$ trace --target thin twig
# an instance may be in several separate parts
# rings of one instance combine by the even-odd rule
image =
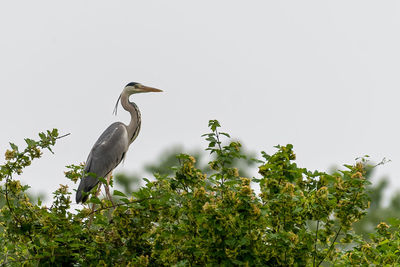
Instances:
[[[66,134],[65,134],[61,136],[55,138],[56,140],[59,139],[63,138],[70,135],[72,133],[68,133]]]
[[[10,180],[10,177],[8,176],[6,177],[5,190],[5,194],[7,205],[15,221],[17,221],[22,228],[22,223],[16,215],[13,208],[10,203],[8,193],[8,184]]]
[[[217,140],[218,142],[217,143],[220,151],[222,152],[221,142],[220,142],[218,130],[216,129],[215,133],[216,133]]]
[[[317,220],[316,234],[315,239],[315,247],[313,263],[313,267],[315,267],[316,260],[317,250],[317,242],[318,238],[319,222],[321,221]]]
[[[317,267],[320,266],[325,259],[330,253],[334,246],[337,239],[342,228],[342,227],[341,225],[337,233],[336,234],[336,235],[328,250],[328,251],[324,258],[322,259],[321,260],[318,264]]]
[[[318,264],[317,267],[320,266],[325,259],[330,253],[333,248],[339,234],[342,228],[342,227],[341,225],[330,247],[329,248],[327,253],[321,260]],[[356,200],[359,194],[358,192],[357,192],[352,202],[352,206],[354,206]],[[338,199],[337,204],[339,201]]]
[[[131,204],[138,203],[148,200],[153,199],[157,199],[160,197],[155,198],[153,197],[149,197],[147,198],[136,200],[131,201],[126,203],[122,202],[118,203],[114,205],[102,207],[98,209],[92,211],[85,217],[87,217],[97,212],[108,209],[113,208],[119,207],[120,206],[127,205]]]
[[[320,222],[318,218],[317,223],[316,232],[314,248],[315,248],[313,260],[313,267],[315,267],[317,251],[317,244],[318,238],[319,222]],[[317,180],[316,189],[316,194],[315,194],[317,197],[317,202],[318,200],[318,182]]]
[[[287,230],[285,229],[286,227],[286,218],[285,209],[283,209],[283,231]],[[284,261],[286,264],[287,260],[287,247],[286,250],[284,252]]]
[[[317,266],[321,266],[320,265],[330,253],[333,248],[339,234],[342,228],[342,227],[341,225],[330,247],[329,248],[327,253],[321,260],[318,264]],[[358,192],[352,202],[352,206],[354,205],[357,198],[359,194]]]
[[[23,223],[22,222],[15,213],[14,210],[14,209],[11,205],[10,200],[9,202],[8,191],[8,186],[7,186],[10,180],[10,176],[8,175],[6,178],[5,189],[5,193],[7,205],[9,209],[12,216],[17,223],[19,223],[19,227],[23,227]],[[29,233],[28,235],[29,239],[33,242],[32,234],[30,230],[27,232]],[[34,247],[33,249],[35,253],[37,252],[36,248]]]
[[[221,142],[219,138],[219,134],[217,129],[216,128],[215,132],[217,140],[217,142],[219,149],[221,156],[223,152],[222,150],[221,143]],[[223,188],[224,185],[224,171],[225,165],[224,167],[224,162],[222,162],[222,171],[223,169],[221,180],[221,184]]]
[[[91,209],[92,210],[91,214],[92,216],[90,218],[88,223],[88,227],[90,227],[94,216],[93,213],[94,213],[96,204],[94,202]],[[95,197],[98,197],[99,194],[101,189],[101,185],[99,183],[98,186],[97,190],[95,194]]]
[[[7,266],[11,263],[25,262],[28,261],[39,260],[43,259],[50,258],[53,256],[69,256],[69,254],[67,253],[65,254],[55,254],[47,256],[38,256],[27,258],[22,259],[8,260],[2,263],[1,264],[0,266]]]

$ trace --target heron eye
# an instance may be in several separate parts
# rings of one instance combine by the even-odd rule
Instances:
[[[131,82],[127,84],[126,87],[130,86],[135,87],[137,86],[135,85],[139,84],[135,82]]]

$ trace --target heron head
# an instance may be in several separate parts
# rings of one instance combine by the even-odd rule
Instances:
[[[117,112],[117,110],[118,104],[122,96],[128,97],[128,99],[130,95],[138,93],[155,92],[163,92],[162,90],[146,86],[136,82],[129,82],[125,87],[123,91],[119,97],[117,101],[113,112],[116,116]]]
[[[145,86],[139,83],[135,82],[130,82],[125,86],[124,91],[125,91],[129,94],[143,93],[152,92],[162,92],[162,90],[151,87]]]

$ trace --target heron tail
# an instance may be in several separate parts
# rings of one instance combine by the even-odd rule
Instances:
[[[87,200],[89,195],[88,193],[98,184],[99,180],[99,179],[96,178],[89,175],[82,178],[77,190],[76,197],[76,203],[81,203],[79,202],[85,203]]]

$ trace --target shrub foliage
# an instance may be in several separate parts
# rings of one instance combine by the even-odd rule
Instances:
[[[173,168],[173,175],[155,175],[151,181],[146,179],[146,185],[129,195],[114,189],[114,200],[100,199],[93,194],[89,200],[90,204],[75,210],[71,210],[71,190],[63,184],[54,192],[52,206],[44,207],[39,199],[35,204],[26,194],[28,187],[21,184],[17,177],[34,159],[39,158],[44,149],[51,150],[59,137],[57,130],[39,134],[39,140],[26,139],[26,147],[22,152],[14,143],[5,154],[5,161],[0,171],[2,205],[0,215],[0,265],[6,266],[237,266],[319,266],[324,263],[340,266],[373,264],[380,265],[399,263],[399,223],[393,220],[392,225],[380,223],[368,242],[353,234],[352,225],[362,217],[370,204],[365,188],[369,182],[365,179],[366,159],[361,159],[353,165],[344,165],[345,169],[332,174],[317,171],[313,172],[297,166],[292,145],[276,146],[276,152],[270,155],[262,151],[263,160],[258,160],[260,177],[256,178],[240,177],[238,168],[233,163],[246,156],[241,154],[239,142],[232,141],[227,133],[220,132],[218,121],[212,120],[209,125],[211,131],[203,136],[208,141],[210,175],[195,167],[196,158],[185,154],[176,155],[180,164]],[[75,182],[82,176],[82,165],[70,165],[65,176]],[[254,187],[259,187],[259,195],[254,192]],[[222,137],[229,141],[222,143]]]

